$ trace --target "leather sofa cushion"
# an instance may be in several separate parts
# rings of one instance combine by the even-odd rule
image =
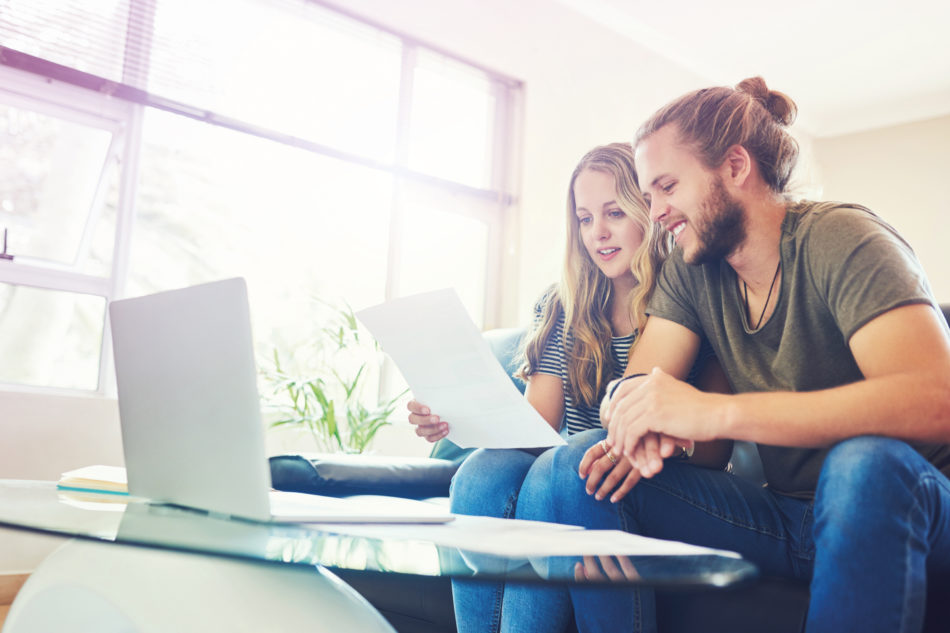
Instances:
[[[365,494],[386,495],[419,499],[448,496],[451,478],[458,466],[457,462],[441,459],[362,455],[333,454],[295,455],[271,456],[270,463],[272,486],[279,490],[308,493],[329,496],[344,496]]]

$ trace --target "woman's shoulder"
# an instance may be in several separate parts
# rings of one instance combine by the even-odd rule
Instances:
[[[555,304],[560,304],[559,289],[559,284],[555,283],[551,283],[540,295],[536,301],[534,309],[535,313],[542,313]]]
[[[535,303],[534,310],[534,320],[536,325],[543,322],[548,322],[552,320],[562,322],[564,317],[563,303],[561,299],[559,284],[556,283],[549,286],[540,296]]]

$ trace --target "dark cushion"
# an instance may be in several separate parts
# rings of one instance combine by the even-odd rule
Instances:
[[[269,461],[273,488],[280,490],[334,496],[344,496],[362,494],[386,495],[419,499],[448,496],[450,480],[458,466],[456,462],[441,459],[362,455],[330,454],[311,455],[283,455],[271,457]]]

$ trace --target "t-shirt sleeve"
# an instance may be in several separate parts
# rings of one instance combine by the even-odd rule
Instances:
[[[560,345],[559,345],[554,332],[549,337],[541,356],[540,361],[537,371],[539,373],[557,376],[561,377],[561,366],[563,363],[563,355],[560,351]]]
[[[814,220],[802,245],[809,273],[820,295],[825,299],[846,341],[862,326],[890,309],[914,303],[933,303],[932,295],[925,275],[911,247],[885,222],[869,211],[861,208],[838,207],[819,215]]]
[[[703,330],[701,323],[692,307],[693,303],[688,295],[691,284],[688,279],[689,271],[686,264],[683,260],[681,251],[676,248],[663,264],[657,280],[657,285],[650,300],[646,311],[649,316],[654,316],[675,322],[702,336]]]

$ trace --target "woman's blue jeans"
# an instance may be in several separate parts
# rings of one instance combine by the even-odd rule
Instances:
[[[531,471],[533,479],[541,482],[550,479],[553,449],[545,452],[539,457],[526,451],[498,449],[479,449],[467,457],[453,478],[450,493],[452,513],[513,519],[518,505],[533,514],[541,514],[541,509],[534,506],[547,504],[548,489],[544,486],[536,486],[532,498],[520,494],[523,482]],[[505,583],[499,582],[452,580],[455,614],[459,633],[493,633],[499,631]]]
[[[659,475],[641,482],[617,505],[588,496],[576,469],[584,452],[605,435],[597,429],[573,436],[568,445],[549,451],[550,463],[524,477],[520,499],[544,499],[544,503],[517,503],[515,517],[578,524],[591,528],[616,529],[735,551],[757,564],[762,574],[811,580],[811,600],[806,629],[809,633],[848,631],[914,632],[922,628],[928,572],[950,574],[950,481],[904,442],[878,437],[858,437],[839,443],[829,453],[821,472],[814,502],[779,495],[737,476],[669,461]],[[503,631],[557,631],[573,607],[579,631],[655,631],[653,596],[649,589],[509,585],[504,590],[500,624]]]

